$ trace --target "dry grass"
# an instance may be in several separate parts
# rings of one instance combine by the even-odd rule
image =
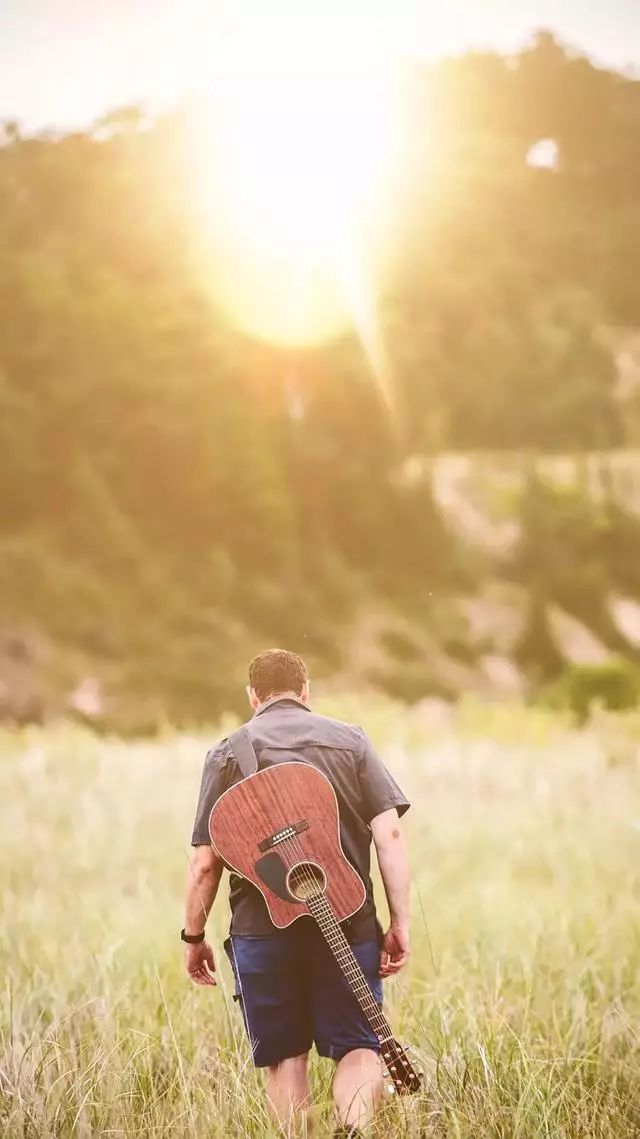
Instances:
[[[387,1136],[628,1138],[640,1134],[640,943],[638,721],[601,717],[580,733],[544,712],[462,705],[451,722],[436,726],[424,710],[407,713],[388,704],[355,702],[336,711],[367,726],[416,805],[407,818],[414,870],[414,954],[409,972],[386,989],[392,1022],[424,1057],[425,1096],[388,1106],[378,1132]],[[165,741],[133,744],[98,739],[76,727],[6,732],[0,737],[0,809],[2,998],[0,1052],[0,1124],[6,1136],[266,1136],[272,1134],[231,993],[225,961],[218,990],[196,989],[183,978],[179,931],[187,846],[205,738],[168,737]],[[330,1132],[329,1065],[314,1066],[319,1136]],[[219,957],[227,910],[223,903],[212,924]]]

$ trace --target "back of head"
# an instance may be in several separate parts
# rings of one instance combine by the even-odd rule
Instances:
[[[258,654],[249,664],[249,685],[261,703],[272,697],[285,693],[293,693],[300,697],[305,692],[308,682],[307,668],[301,657],[295,653],[280,649],[269,649]]]

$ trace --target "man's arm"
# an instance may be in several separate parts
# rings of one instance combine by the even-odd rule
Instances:
[[[185,918],[184,928],[187,935],[197,935],[203,932],[220,883],[223,865],[210,845],[198,845],[193,848],[193,854],[190,864],[186,887]],[[185,946],[185,965],[187,973],[195,983],[203,985],[215,985],[215,963],[212,949],[206,940],[198,944]]]
[[[409,921],[409,892],[410,874],[405,843],[400,829],[397,811],[395,807],[378,814],[370,823],[378,861],[390,912],[391,924],[384,936],[380,958],[380,975],[384,977],[396,974],[407,962],[410,952]]]

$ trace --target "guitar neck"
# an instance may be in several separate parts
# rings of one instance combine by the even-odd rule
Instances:
[[[356,998],[368,1022],[378,1039],[383,1060],[396,1092],[403,1095],[418,1092],[421,1086],[422,1076],[414,1067],[405,1050],[393,1036],[390,1026],[375,999],[354,954],[341,929],[325,895],[320,893],[305,897],[306,903],[310,912],[315,919],[337,963]]]
[[[390,1026],[375,999],[357,960],[324,894],[318,894],[306,899],[306,903],[335,959],[357,1000],[370,1026],[382,1045],[394,1039]]]

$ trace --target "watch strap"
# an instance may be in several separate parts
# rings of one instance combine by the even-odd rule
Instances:
[[[188,944],[198,944],[202,943],[205,939],[205,934],[204,930],[201,934],[191,935],[187,934],[184,928],[181,931],[181,940]]]

